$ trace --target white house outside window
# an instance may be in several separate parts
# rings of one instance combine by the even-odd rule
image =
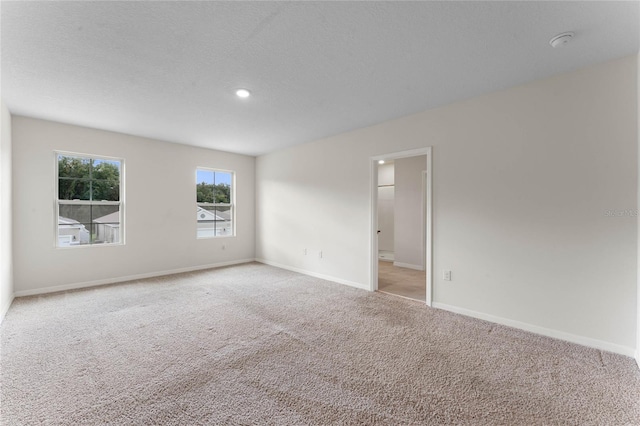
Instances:
[[[122,211],[122,183],[123,160],[76,154],[56,153],[57,194],[56,199],[56,211],[57,247],[66,247],[103,244],[123,244]]]
[[[196,212],[197,222],[197,238],[204,238],[230,236],[234,236],[234,172],[199,168],[196,171],[196,194],[197,208]]]

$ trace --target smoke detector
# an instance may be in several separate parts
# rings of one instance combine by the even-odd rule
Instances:
[[[555,48],[561,47],[568,43],[574,36],[575,34],[572,32],[567,32],[556,35],[549,42],[550,45]]]

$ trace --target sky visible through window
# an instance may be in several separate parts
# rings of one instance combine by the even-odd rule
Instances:
[[[222,184],[231,185],[231,178],[232,174],[228,172],[224,172],[209,170],[197,169],[196,184],[202,183],[211,184]]]
[[[100,164],[105,163],[110,164],[114,166],[119,170],[120,170],[120,161],[115,160],[93,159],[93,166],[95,167]],[[89,158],[79,157],[78,157],[71,155],[67,155],[59,154],[58,157],[58,161],[59,161],[65,158],[76,158],[84,161],[89,162]]]
[[[110,164],[116,167],[117,167],[118,170],[120,170],[120,161],[112,161],[108,160],[94,159],[93,162],[94,167],[102,163],[105,163]]]

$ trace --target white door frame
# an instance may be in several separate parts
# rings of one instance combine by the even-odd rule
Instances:
[[[426,155],[426,171],[424,174],[425,186],[424,221],[425,225],[424,229],[425,253],[426,285],[426,305],[432,306],[433,268],[432,235],[432,147],[427,147],[418,149],[403,151],[370,157],[370,162],[371,202],[370,209],[371,213],[370,230],[370,291],[376,291],[378,287],[378,240],[377,236],[378,220],[377,210],[378,198],[378,179],[377,166],[379,160],[388,160]]]

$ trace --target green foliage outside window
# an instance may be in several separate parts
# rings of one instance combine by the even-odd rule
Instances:
[[[228,204],[231,203],[231,189],[230,185],[224,183],[216,184],[209,184],[202,182],[197,184],[197,203],[224,203]]]
[[[58,199],[64,200],[120,201],[120,162],[116,161],[98,160],[58,155]]]

